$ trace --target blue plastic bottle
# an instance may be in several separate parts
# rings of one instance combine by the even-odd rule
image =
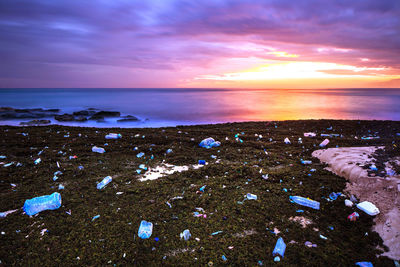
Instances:
[[[99,190],[103,188],[109,183],[112,181],[112,177],[110,176],[108,176],[104,178],[101,182],[97,184],[97,189],[99,189]]]
[[[30,216],[34,215],[42,211],[47,210],[53,210],[58,209],[61,205],[61,195],[56,192],[50,195],[46,195],[26,200],[24,204],[23,209],[26,214]]]
[[[144,220],[142,220],[140,224],[140,226],[138,232],[138,236],[143,239],[147,239],[148,238],[152,235],[153,225],[151,222],[148,222]]]
[[[280,258],[283,258],[285,253],[286,245],[284,242],[282,237],[281,237],[278,239],[272,254],[275,258],[274,261],[280,261]]]
[[[319,210],[320,208],[320,203],[316,201],[299,196],[290,196],[289,198],[294,202],[300,205],[309,207],[315,209]]]

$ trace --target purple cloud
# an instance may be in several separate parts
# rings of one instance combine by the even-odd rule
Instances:
[[[180,79],[189,79],[208,70],[224,59],[237,58],[241,59],[252,58],[287,61],[294,58],[277,57],[270,53],[273,49],[299,55],[298,61],[320,61],[369,67],[387,67],[400,70],[400,2],[396,0],[356,0],[352,1],[336,0],[332,1],[300,0],[295,2],[287,0],[255,1],[234,0],[216,1],[209,0],[201,1],[155,1],[90,1],[5,0],[0,2],[0,87],[34,87],[47,86],[64,87],[66,83],[77,87],[80,83],[90,87],[118,86],[122,87],[151,86],[177,86]],[[154,82],[154,73],[160,73],[158,82]],[[119,82],[113,82],[113,77],[119,77]],[[368,61],[361,60],[368,57]]]

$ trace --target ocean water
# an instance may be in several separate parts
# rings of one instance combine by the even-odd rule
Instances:
[[[239,89],[123,89],[112,88],[108,89],[0,89],[0,106],[18,108],[60,108],[62,113],[69,113],[89,108],[95,108],[100,110],[119,111],[124,115],[132,115],[140,118],[140,122],[119,123],[111,119],[104,123],[92,121],[81,123],[61,123],[51,119],[55,123],[65,125],[100,127],[153,127],[200,124],[251,121],[312,119],[348,119],[377,120],[400,120],[400,89],[318,89],[296,90],[268,89],[264,90]],[[18,125],[20,121],[16,120],[0,121],[0,125]]]

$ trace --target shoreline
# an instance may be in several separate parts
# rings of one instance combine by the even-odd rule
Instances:
[[[0,160],[0,212],[18,210],[0,219],[0,230],[4,232],[0,237],[5,245],[0,255],[0,260],[8,265],[64,264],[75,265],[132,264],[182,264],[186,265],[225,264],[220,256],[225,255],[228,264],[256,265],[260,260],[265,265],[273,264],[272,252],[278,237],[282,237],[287,245],[283,263],[312,266],[331,265],[352,265],[360,261],[370,261],[375,265],[393,265],[393,260],[382,255],[387,249],[378,234],[373,231],[374,218],[357,209],[344,206],[344,199],[350,197],[345,191],[347,180],[324,169],[326,165],[312,157],[312,152],[319,149],[319,144],[327,137],[330,141],[326,148],[364,146],[392,146],[400,143],[400,121],[314,120],[230,123],[154,128],[97,128],[57,126],[0,126],[1,139],[0,154],[5,157]],[[20,210],[25,200],[59,191],[62,197],[62,205],[59,209],[40,212],[37,216],[29,217]],[[290,202],[289,195],[305,196],[320,202],[321,210],[313,210]],[[151,221],[154,225],[152,237],[143,241],[136,235],[141,220]],[[176,170],[154,180],[139,180],[160,166],[171,166]],[[221,142],[221,146],[208,149],[199,147],[199,142],[209,136]],[[96,190],[96,184],[107,176],[112,176],[112,182],[101,190]],[[192,236],[189,241],[180,240],[179,233],[188,228]],[[361,216],[356,222],[349,222],[346,217],[356,210]],[[328,200],[331,192],[342,192],[345,196],[333,201]],[[122,138],[114,140],[104,139],[111,132],[120,133]],[[256,195],[257,200],[242,201],[247,192]],[[106,152],[102,154],[92,152],[92,146],[103,147]],[[206,160],[206,165],[200,168],[193,168],[201,160]],[[317,137],[304,137],[306,132],[315,132]],[[301,164],[301,159],[313,161],[310,165]],[[62,172],[54,182],[53,177],[56,171]],[[304,246],[306,241],[313,243],[316,247]],[[194,211],[207,216],[194,217]],[[286,136],[292,144],[283,143]],[[397,155],[398,150],[393,150],[391,155]],[[33,164],[40,157],[42,162]],[[61,184],[65,189],[58,189]]]

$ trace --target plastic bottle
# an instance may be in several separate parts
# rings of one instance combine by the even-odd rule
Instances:
[[[306,198],[299,196],[289,196],[290,200],[291,200],[296,203],[300,205],[309,207],[315,209],[319,210],[320,208],[320,203],[316,201]]]
[[[111,133],[107,135],[106,134],[105,139],[117,139],[122,138],[122,135],[120,134],[115,133]]]
[[[151,222],[148,222],[144,220],[142,220],[140,224],[140,226],[138,232],[138,236],[143,239],[147,239],[148,238],[152,235],[153,225]]]
[[[321,143],[319,146],[321,147],[325,147],[329,142],[329,141],[330,140],[326,139],[322,142]]]
[[[272,253],[272,254],[274,258],[275,256],[274,261],[280,261],[280,258],[283,258],[285,253],[286,245],[284,242],[282,237],[280,237],[277,241],[274,249]]]
[[[250,200],[257,200],[257,195],[251,194],[252,193],[247,193],[246,196],[247,199]]]
[[[99,190],[104,188],[106,185],[112,181],[112,177],[110,176],[108,176],[104,178],[101,182],[97,184],[97,189],[99,189]]]
[[[46,195],[26,200],[23,207],[24,212],[28,215],[31,216],[45,210],[53,210],[58,209],[61,205],[61,195],[56,192],[50,195]]]
[[[94,146],[92,148],[92,152],[103,153],[105,152],[105,149],[100,147]]]
[[[182,238],[186,241],[190,239],[191,235],[190,231],[187,229],[185,230],[180,234],[180,238],[182,239]]]
[[[312,164],[312,161],[310,160],[301,160],[301,163],[304,165]]]

